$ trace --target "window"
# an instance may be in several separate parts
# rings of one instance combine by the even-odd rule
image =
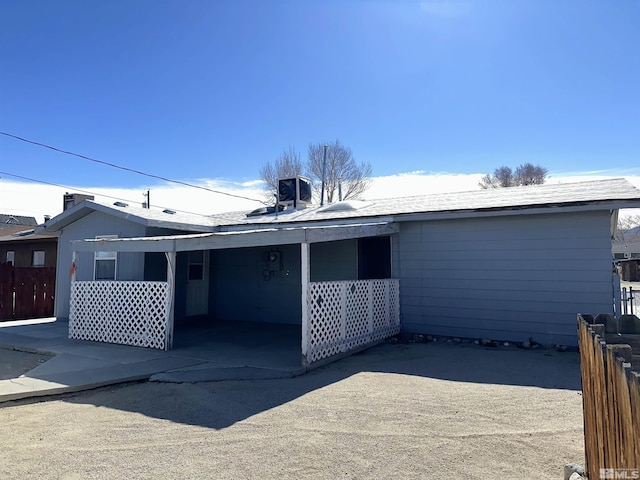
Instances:
[[[204,280],[204,251],[193,251],[189,253],[188,280]]]
[[[96,251],[94,259],[94,280],[116,280],[117,252]],[[101,236],[96,236],[96,239],[111,239],[118,238],[117,235],[105,235]]]
[[[15,252],[13,251],[7,251],[6,254],[6,263],[7,263],[13,266],[15,261]]]
[[[32,251],[32,261],[31,263],[33,267],[44,267],[45,263],[45,251],[34,250],[36,251]]]

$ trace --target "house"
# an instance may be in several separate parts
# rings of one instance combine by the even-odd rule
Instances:
[[[7,263],[17,267],[55,267],[57,254],[57,236],[41,232],[36,235],[34,226],[28,227],[17,225],[0,229],[0,263]]]
[[[0,320],[6,320],[49,317],[53,315],[55,279],[56,275],[55,269],[57,253],[57,236],[43,232],[35,233],[34,227],[19,225],[15,225],[0,229]]]
[[[613,254],[615,260],[640,259],[640,241],[634,242],[614,243],[612,249]]]
[[[620,278],[624,281],[636,282],[640,281],[640,241],[637,240],[638,235],[637,231],[638,227],[637,226],[629,237],[631,240],[627,241],[613,243],[612,252],[620,274]]]
[[[212,216],[191,216],[124,205],[106,205],[86,200],[45,223],[46,231],[59,234],[56,316],[70,318],[70,336],[170,349],[174,327],[190,317],[201,316],[209,321],[287,323],[300,327],[302,363],[312,363],[403,331],[428,334],[521,341],[532,338],[541,343],[576,345],[575,313],[613,313],[613,297],[611,240],[618,209],[640,207],[640,191],[622,179],[569,184],[532,186],[370,201],[345,201],[321,207],[302,203],[279,212],[277,208]]]
[[[32,217],[15,215],[7,214],[0,214],[0,230],[13,227],[35,227],[37,224],[36,218]]]

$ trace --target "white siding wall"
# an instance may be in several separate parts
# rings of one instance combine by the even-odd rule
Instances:
[[[94,238],[99,235],[117,235],[121,237],[136,237],[145,235],[145,227],[131,222],[98,212],[94,212],[89,215],[65,227],[60,234],[58,242],[58,249],[56,281],[55,316],[68,319],[69,313],[70,285],[70,271],[72,255],[71,240]],[[144,280],[144,254],[130,253],[119,253],[117,263],[117,280]],[[89,252],[78,253],[76,274],[78,280],[93,280],[94,253]]]
[[[402,326],[404,331],[456,336],[522,341],[532,338],[542,343],[576,345],[576,313],[612,313],[611,248],[608,211],[586,213],[531,215],[474,219],[402,223],[398,239]]]

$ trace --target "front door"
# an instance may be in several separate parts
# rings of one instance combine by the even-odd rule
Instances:
[[[204,315],[208,313],[208,291],[209,281],[208,262],[209,256],[208,251],[192,251],[188,253],[188,273],[186,303],[186,316]]]

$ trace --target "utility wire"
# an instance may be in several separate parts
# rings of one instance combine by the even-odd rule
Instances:
[[[105,165],[144,176],[161,180],[168,182],[182,185],[232,197],[253,201],[264,204],[264,201],[252,198],[212,189],[202,186],[192,184],[185,182],[147,173],[137,170],[100,160],[76,153],[64,150],[48,145],[27,139],[5,132],[0,131],[0,134],[17,140],[35,145],[61,153],[81,158],[93,162]]]
[[[135,204],[139,202],[137,201],[128,199],[85,190],[44,181],[10,173],[0,171],[0,175],[4,175],[29,181],[62,188],[66,190],[71,190],[96,196],[108,198],[116,200],[121,200]],[[200,216],[214,217],[217,215],[207,215],[176,209],[172,207],[167,207],[158,205],[157,208],[170,209],[177,212]]]

